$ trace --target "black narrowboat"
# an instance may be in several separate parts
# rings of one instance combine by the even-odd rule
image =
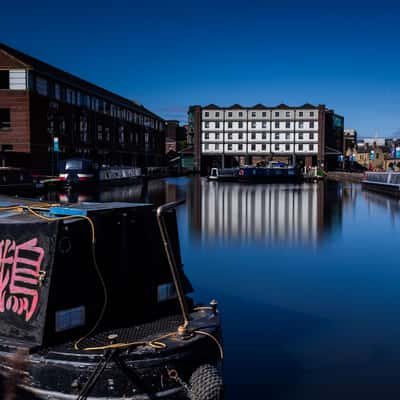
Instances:
[[[301,169],[296,166],[290,166],[283,163],[271,162],[268,166],[264,167],[252,166],[245,166],[240,168],[238,174],[240,182],[249,183],[279,183],[292,182],[294,183],[302,181],[302,176]]]
[[[223,355],[219,313],[216,300],[207,305],[196,305],[189,295],[193,290],[183,268],[180,252],[175,207],[180,203],[172,203],[157,208],[149,204],[119,203],[87,203],[60,205],[20,200],[0,203],[0,372],[5,376],[14,368],[8,357],[22,347],[27,351],[24,371],[20,387],[40,399],[126,399],[137,400],[165,398],[211,400],[223,399],[223,384],[220,371]]]
[[[100,165],[89,159],[74,158],[61,161],[60,164],[59,180],[62,185],[70,187],[77,186],[99,185],[103,186],[116,185],[122,185],[140,181],[142,177],[142,173],[141,168],[130,166],[116,166]]]

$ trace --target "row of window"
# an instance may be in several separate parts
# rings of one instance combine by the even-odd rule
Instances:
[[[36,77],[35,87],[38,94],[54,98],[56,100],[63,101],[69,104],[87,108],[100,113],[132,123],[143,125],[154,129],[161,130],[163,129],[163,125],[161,121],[140,113],[134,112],[125,108],[117,106],[103,99],[92,96],[75,89],[69,87],[65,87],[58,83],[50,81],[42,77]]]
[[[317,149],[316,145],[312,144],[308,144],[308,151],[312,152],[317,150],[315,149]],[[298,144],[297,150],[299,151],[303,151],[306,149],[304,144]],[[280,144],[276,144],[271,148],[275,151],[280,151],[281,149]],[[236,149],[238,150],[236,151],[243,151],[245,145],[241,144],[238,144]],[[214,150],[217,151],[221,149],[222,149],[222,145],[218,144],[214,144]],[[257,149],[256,144],[252,144],[248,146],[250,150],[254,151]],[[284,150],[287,151],[291,151],[291,145],[289,144],[285,144]],[[206,151],[210,150],[210,144],[204,144],[204,151]],[[231,144],[227,144],[227,148],[228,152],[233,150],[233,145]],[[265,144],[261,144],[261,151],[266,151],[267,149],[267,145]]]
[[[291,117],[293,112],[289,111],[281,112],[279,111],[275,111],[274,114],[275,117],[285,116],[286,117]],[[299,117],[301,117],[305,116],[304,111],[298,111],[297,113]],[[255,117],[257,116],[257,112],[253,111],[248,115],[251,115],[251,117]],[[204,113],[205,117],[210,117],[210,114],[211,115],[209,111],[205,111]],[[216,111],[214,115],[215,115],[216,119],[220,117],[220,112]],[[243,111],[239,111],[238,113],[238,117],[243,117],[244,115]],[[228,117],[232,117],[234,112],[228,111],[227,114]],[[268,112],[264,111],[261,113],[262,117],[267,117],[267,113]],[[315,115],[314,111],[310,111],[309,114],[310,117],[314,117]]]
[[[293,126],[292,121],[288,121],[284,122],[275,121],[273,125],[275,129],[291,129]],[[301,121],[297,121],[296,125],[298,129],[315,128],[315,121],[308,121],[308,123]],[[219,121],[213,122],[206,121],[204,124],[204,128],[212,128],[219,129],[223,127],[223,123],[217,122]],[[236,123],[231,122],[227,122],[227,128],[234,128],[240,129],[244,128],[247,124],[240,121]],[[253,122],[249,122],[248,126],[254,129],[260,128],[260,124],[258,127],[256,121],[251,121]],[[267,128],[268,126],[266,121],[261,121],[261,128]],[[306,124],[308,125],[306,128]]]
[[[291,138],[291,134],[289,133],[282,134],[280,133],[274,133],[272,137],[276,140],[282,140],[280,139],[290,140]],[[267,133],[263,132],[259,133],[254,132],[248,135],[252,140],[256,140],[257,134],[264,140],[268,139],[267,138]],[[204,133],[204,139],[206,140],[210,139],[210,135],[214,136],[215,140],[219,140],[221,138],[221,134],[217,132],[217,133],[212,134],[207,132],[208,133]],[[300,133],[297,133],[297,138],[301,140],[305,138],[307,134],[302,132],[298,132]],[[309,132],[311,133],[308,133],[308,139],[313,140],[314,140],[315,136],[313,132]],[[227,139],[229,140],[233,140],[233,133],[228,133],[227,135]],[[238,133],[238,140],[243,140],[244,138],[244,134],[242,133]]]

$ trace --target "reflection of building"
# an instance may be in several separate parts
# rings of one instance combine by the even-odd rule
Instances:
[[[190,203],[188,210],[191,216],[192,229],[206,241],[218,241],[233,240],[246,241],[250,240],[273,241],[279,241],[291,243],[315,243],[323,238],[325,232],[331,229],[332,225],[340,226],[342,217],[340,204],[338,200],[340,195],[337,183],[332,182],[302,185],[296,188],[289,185],[245,185],[230,183],[211,183],[201,179],[192,181],[191,191],[196,191],[190,195]]]
[[[189,130],[195,149],[195,160],[196,168],[206,174],[212,165],[217,166],[232,166],[245,163],[250,164],[261,159],[276,159],[313,165],[335,166],[338,156],[343,152],[343,117],[337,115],[323,105],[315,106],[308,103],[298,107],[292,107],[282,104],[275,107],[269,107],[259,104],[252,107],[244,107],[238,104],[228,107],[220,107],[212,104],[204,107],[198,106],[190,106],[188,116]]]
[[[12,164],[31,168],[36,172],[48,173],[54,169],[55,159],[53,141],[57,137],[60,158],[75,156],[91,158],[103,163],[134,165],[159,165],[164,162],[165,146],[164,121],[159,117],[138,103],[122,97],[0,43],[0,144],[3,158],[7,157],[7,161]]]

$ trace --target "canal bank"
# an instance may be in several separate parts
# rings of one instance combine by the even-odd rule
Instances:
[[[360,183],[363,178],[363,174],[361,173],[356,173],[337,171],[328,171],[327,174],[327,178],[335,181],[342,182],[347,182]]]

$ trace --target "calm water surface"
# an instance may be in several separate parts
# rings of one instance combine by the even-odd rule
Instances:
[[[217,298],[222,312],[226,359],[224,369],[229,399],[257,398],[280,399],[313,399],[398,398],[400,394],[400,268],[398,260],[400,221],[400,201],[362,191],[359,185],[329,182],[316,184],[292,185],[245,185],[211,182],[198,178],[177,178],[150,182],[147,188],[139,186],[115,189],[96,194],[51,194],[52,200],[143,201],[163,202],[186,199],[186,204],[178,210],[182,252],[186,271],[194,286],[196,299],[205,302]]]

